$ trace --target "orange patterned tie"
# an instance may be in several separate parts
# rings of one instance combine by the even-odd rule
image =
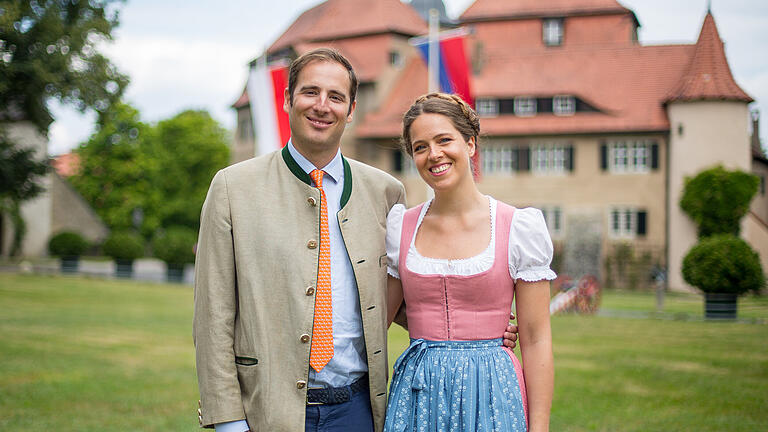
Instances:
[[[310,356],[310,364],[315,371],[320,372],[334,355],[332,327],[331,265],[330,254],[330,241],[326,195],[322,187],[322,182],[324,171],[315,169],[309,174],[321,194],[321,207],[320,240],[318,270],[312,338]]]

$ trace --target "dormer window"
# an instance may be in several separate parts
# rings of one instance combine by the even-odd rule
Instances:
[[[562,46],[564,30],[564,20],[561,18],[555,18],[553,19],[544,19],[542,24],[543,34],[543,41],[546,46]]]
[[[564,116],[573,115],[575,111],[575,100],[574,96],[568,95],[558,95],[553,98],[553,110],[554,114]]]
[[[516,97],[514,100],[514,106],[516,116],[533,116],[536,114],[537,110],[536,98],[532,97]]]
[[[476,103],[476,107],[478,115],[482,117],[493,117],[499,115],[499,105],[497,99],[477,99]]]

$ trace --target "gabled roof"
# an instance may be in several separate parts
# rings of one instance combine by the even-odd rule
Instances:
[[[720,37],[712,14],[708,12],[706,16],[697,42],[695,46],[695,52],[687,70],[668,95],[666,102],[702,100],[731,100],[749,103],[754,100],[738,86],[733,77],[724,50],[724,45]]]
[[[387,65],[389,60],[389,54],[392,48],[392,40],[387,34],[378,34],[376,35],[343,39],[334,41],[311,43],[302,43],[294,45],[295,52],[299,55],[316,48],[323,47],[327,47],[336,49],[349,60],[355,71],[360,82],[367,82],[374,81],[382,72]]]
[[[78,173],[80,169],[80,158],[78,154],[73,152],[69,152],[55,157],[52,162],[52,165],[55,171],[63,178],[67,178]]]
[[[245,86],[239,98],[233,103],[231,107],[235,109],[238,109],[249,105],[249,99],[247,91],[247,86]]]
[[[601,112],[591,113],[580,112],[570,116],[558,116],[551,113],[539,113],[531,117],[519,117],[509,114],[481,118],[481,130],[483,134],[502,136],[593,133],[617,133],[667,131],[670,127],[663,104],[666,94],[684,72],[693,54],[694,45],[637,46],[616,44],[603,46],[579,46],[544,52],[540,50],[517,51],[514,55],[489,57],[480,74],[473,77],[472,84],[475,98],[510,98],[518,96],[550,97],[557,95],[573,95],[597,108]],[[362,137],[394,137],[400,134],[402,116],[414,99],[427,91],[426,67],[420,58],[415,58],[408,65],[386,101],[377,112],[368,114],[355,131]]]
[[[356,36],[386,33],[394,33],[412,36],[422,34],[428,31],[426,23],[413,8],[399,0],[328,0],[302,13],[293,23],[267,50],[268,53],[275,53],[299,43],[309,43],[335,40]]]
[[[532,17],[559,17],[572,15],[618,13],[632,13],[629,9],[625,8],[615,0],[476,0],[460,17],[460,21],[465,23],[479,21],[509,19]]]

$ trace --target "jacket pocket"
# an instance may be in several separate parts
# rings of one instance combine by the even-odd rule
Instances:
[[[258,359],[254,357],[240,356],[235,356],[235,362],[237,365],[246,366],[253,366],[258,364]]]

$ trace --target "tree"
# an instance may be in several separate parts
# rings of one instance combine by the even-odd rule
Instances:
[[[217,171],[227,165],[229,158],[228,133],[206,111],[187,110],[170,119],[161,121],[156,126],[153,135],[153,185],[159,189],[162,199],[152,211],[159,215],[162,227],[185,226],[195,230],[199,229],[199,216],[210,182]]]
[[[159,226],[160,220],[158,216],[144,210],[160,201],[160,192],[154,184],[154,180],[151,175],[153,165],[151,143],[152,128],[141,121],[137,110],[129,105],[118,102],[102,114],[97,124],[97,129],[87,142],[83,144],[76,150],[80,158],[80,171],[69,179],[73,185],[112,230],[127,230],[138,227],[148,238]],[[134,221],[135,212],[144,213],[141,221]]]
[[[39,0],[25,1],[1,0],[0,5],[0,121],[28,120],[45,134],[53,119],[48,107],[49,100],[57,99],[82,111],[93,109],[100,113],[104,112],[111,104],[119,99],[129,80],[107,58],[100,54],[97,48],[102,41],[111,40],[111,32],[118,24],[118,14],[115,5],[123,0]]]
[[[18,148],[9,141],[4,133],[0,129],[0,214],[8,213],[14,226],[14,235],[11,247],[10,255],[15,256],[20,252],[21,244],[26,230],[26,226],[20,212],[20,203],[33,198],[40,194],[43,190],[39,180],[49,170],[47,161],[38,161],[35,157],[33,148]]]

